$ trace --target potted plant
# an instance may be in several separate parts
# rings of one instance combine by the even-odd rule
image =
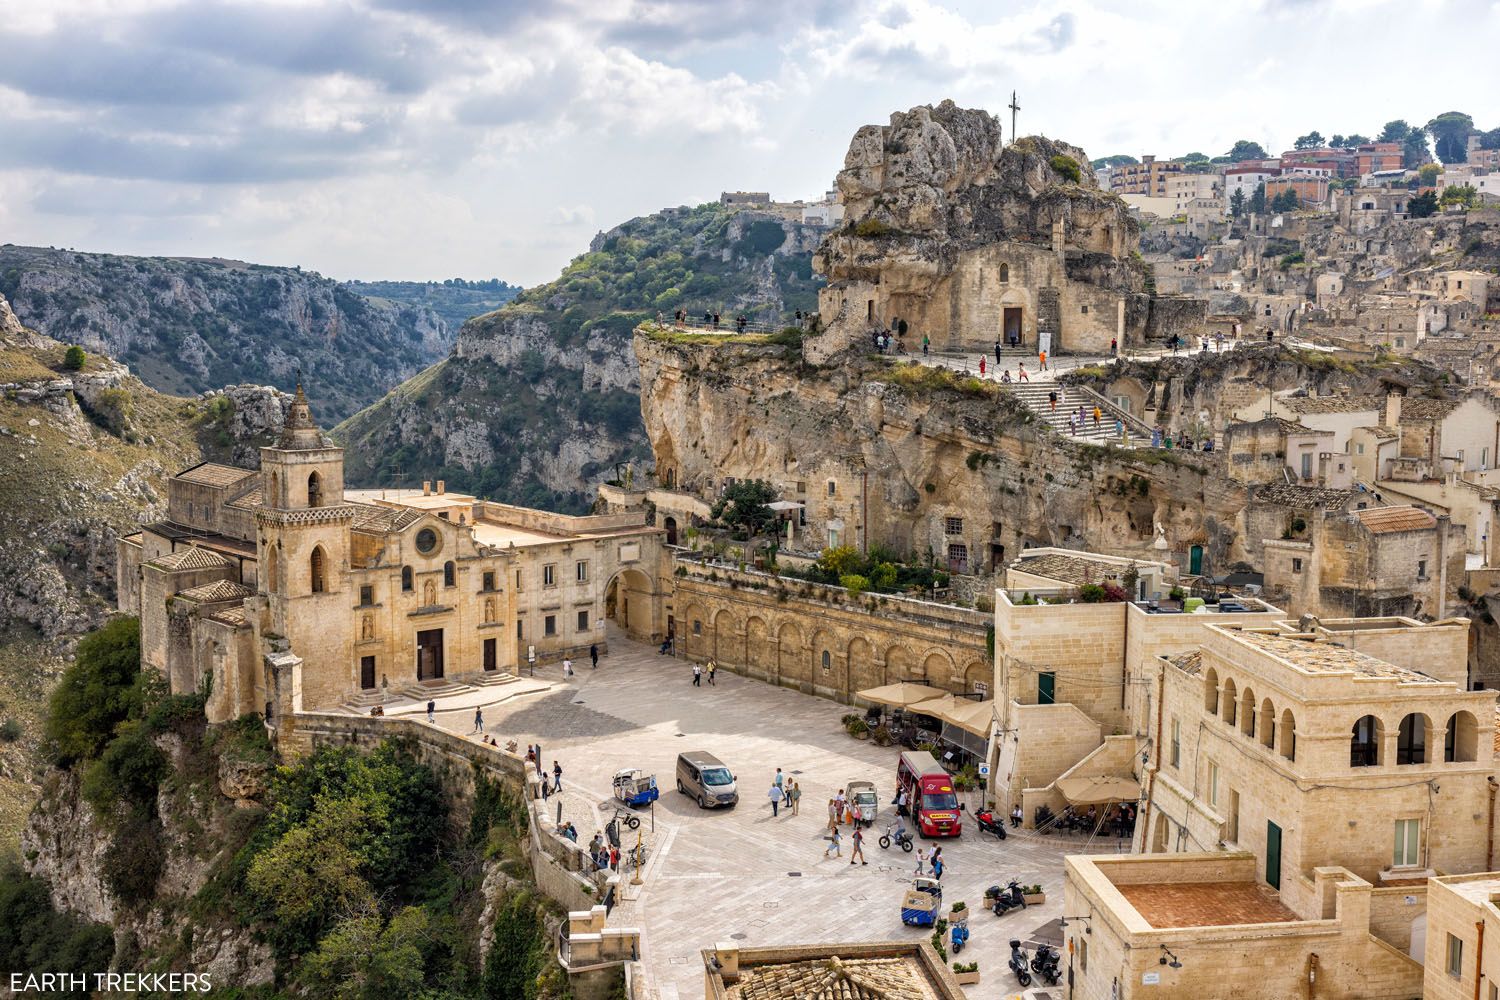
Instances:
[[[956,981],[960,986],[978,985],[980,981],[979,967],[977,962],[972,961],[967,963],[954,962],[952,966]]]
[[[1022,896],[1025,903],[1029,906],[1042,904],[1046,902],[1046,897],[1039,883],[1034,885],[1022,887]]]
[[[850,735],[859,740],[868,740],[870,737],[870,727],[864,719],[858,718],[846,725],[846,728]]]

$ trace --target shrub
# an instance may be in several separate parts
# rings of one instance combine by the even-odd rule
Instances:
[[[137,683],[140,661],[139,620],[132,617],[120,617],[81,640],[77,648],[75,662],[68,667],[50,699],[45,734],[57,762],[64,765],[97,756],[112,736],[117,725],[141,707],[141,692]]]
[[[840,577],[840,585],[846,589],[852,597],[856,597],[868,590],[870,585],[869,579],[863,575],[855,574],[850,574]]]
[[[45,969],[54,972],[86,974],[110,968],[115,952],[113,933],[107,925],[90,923],[54,910],[46,882],[26,874],[13,863],[0,870],[0,967],[9,970]],[[86,997],[86,991],[61,991],[48,995],[60,997]]]
[[[1081,179],[1081,169],[1079,163],[1073,158],[1065,154],[1056,154],[1049,161],[1051,167],[1058,176],[1073,183],[1079,183]]]
[[[0,740],[9,743],[13,743],[20,739],[23,734],[23,728],[18,719],[10,718],[0,725]]]
[[[895,230],[887,224],[877,219],[863,219],[853,227],[854,234],[861,237],[872,238],[878,238],[892,234]]]
[[[858,736],[870,732],[870,728],[867,722],[861,718],[856,718],[845,726],[846,730],[851,736]]]
[[[169,768],[167,759],[153,741],[149,729],[139,723],[131,722],[124,725],[120,734],[109,743],[99,758],[91,763],[86,770],[82,786],[83,796],[100,815],[110,815],[120,800],[144,807],[154,802],[159,784]]]
[[[105,880],[114,895],[128,904],[143,904],[152,902],[165,861],[164,832],[158,820],[146,808],[134,808],[117,828],[103,856],[101,866]]]
[[[108,430],[118,435],[124,431],[133,412],[133,399],[125,389],[109,388],[99,392],[94,404],[94,409],[103,426]]]
[[[80,345],[70,345],[64,355],[63,365],[65,369],[72,371],[79,371],[83,369],[88,359],[85,351]]]
[[[885,747],[892,745],[893,741],[893,736],[891,731],[886,725],[881,724],[872,731],[871,737],[871,741],[878,746]]]

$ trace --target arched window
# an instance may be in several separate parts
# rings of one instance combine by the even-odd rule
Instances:
[[[1247,687],[1242,694],[1240,701],[1240,717],[1239,722],[1242,734],[1254,740],[1256,733],[1256,700],[1253,690]]]
[[[1280,741],[1279,750],[1281,756],[1289,760],[1295,760],[1296,745],[1295,720],[1290,708],[1282,711],[1279,737]]]
[[[1426,715],[1419,713],[1412,713],[1403,717],[1398,734],[1397,765],[1420,764],[1425,763],[1426,747],[1429,724]]]
[[[1360,718],[1352,727],[1351,738],[1351,767],[1378,766],[1381,762],[1381,746],[1383,738],[1383,726],[1377,717],[1367,715]]]
[[[413,573],[410,566],[403,566],[401,572],[401,588],[403,592],[411,592],[413,589]]]
[[[1236,724],[1238,703],[1237,699],[1237,688],[1233,680],[1226,678],[1223,683],[1221,700],[1222,710],[1222,718],[1225,723],[1232,726]]]
[[[1267,748],[1274,749],[1276,741],[1276,717],[1274,707],[1268,697],[1261,702],[1258,721],[1258,738],[1260,743]]]
[[[281,507],[279,474],[273,471],[270,477],[270,493],[269,497],[265,498],[269,505],[273,507]]]
[[[264,575],[260,582],[260,590],[265,593],[274,593],[278,587],[278,552],[275,544],[267,544],[266,549],[266,563]]]
[[[1209,667],[1204,680],[1204,712],[1211,714],[1217,714],[1218,698],[1218,677],[1215,669]]]
[[[321,480],[318,472],[314,471],[308,476],[307,491],[307,503],[309,507],[320,507],[323,503]]]
[[[451,561],[447,561],[444,565],[443,573],[444,587],[451,587],[455,586],[455,564]]]
[[[827,670],[831,669],[831,655],[829,651],[823,650],[821,656],[821,666],[823,670]]]
[[[1445,745],[1444,762],[1471,762],[1477,760],[1477,740],[1478,732],[1475,717],[1467,711],[1460,711],[1451,716],[1448,722],[1444,741]]]
[[[999,266],[999,281],[1005,283],[1009,281],[1009,267],[1008,263],[1001,263]]]
[[[325,566],[325,555],[321,546],[316,546],[313,551],[310,558],[310,580],[312,593],[323,593],[326,589]]]

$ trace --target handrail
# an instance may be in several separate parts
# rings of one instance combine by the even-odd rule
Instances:
[[[1105,412],[1111,413],[1118,418],[1128,427],[1133,427],[1136,431],[1143,432],[1149,441],[1156,429],[1128,411],[1116,405],[1101,394],[1085,385],[1075,384],[1070,384],[1072,388],[1079,390],[1087,396],[1092,398],[1099,407]]]

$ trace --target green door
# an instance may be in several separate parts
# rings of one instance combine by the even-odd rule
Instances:
[[[1267,822],[1266,868],[1265,879],[1271,887],[1279,889],[1280,885],[1281,863],[1281,828],[1273,822]]]
[[[1055,672],[1043,672],[1038,675],[1038,704],[1046,705],[1055,703]]]
[[[1193,545],[1190,550],[1190,574],[1195,575],[1202,575],[1202,562],[1203,550],[1201,545]]]

